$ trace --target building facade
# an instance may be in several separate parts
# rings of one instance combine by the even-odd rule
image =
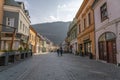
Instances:
[[[3,16],[3,11],[4,13],[3,8],[4,4],[4,0],[0,0],[0,45],[1,45],[1,34],[2,28]],[[1,46],[0,46],[0,50],[1,50]]]
[[[30,31],[29,38],[29,49],[31,49],[33,53],[36,53],[36,49],[37,45],[36,47],[37,43],[37,32],[31,27],[33,26],[30,26],[30,30],[29,33]]]
[[[77,52],[77,26],[76,21],[77,23],[76,19],[72,19],[74,20],[70,23],[69,28],[68,34],[69,38],[69,51],[74,54],[78,53]]]
[[[68,51],[68,43],[64,40],[61,44],[60,46],[62,47],[64,53],[67,53]]]
[[[43,39],[42,44],[43,48],[42,46],[42,52],[47,52],[47,43],[45,39]]]
[[[53,42],[51,41],[46,37],[44,37],[45,41],[45,44],[46,52],[51,52],[52,50]]]
[[[93,6],[92,6],[94,10],[95,23],[95,27],[96,43],[96,56],[98,60],[101,60],[109,63],[120,64],[120,44],[119,46],[120,42],[120,17],[119,12],[120,14],[120,8],[119,6],[120,0],[112,1],[114,0],[94,0],[94,2]]]
[[[42,53],[42,39],[40,34],[38,32],[37,34],[37,38],[36,41],[37,39],[36,46],[36,53]]]
[[[4,0],[0,0],[0,24],[2,24],[3,20],[3,12]],[[2,25],[0,25],[0,34],[2,30]]]
[[[22,47],[22,49],[26,49],[27,48],[29,33],[30,20],[29,13],[25,8],[25,6],[23,2],[17,2],[13,0],[5,0],[4,8],[3,23],[2,30],[1,45],[1,49],[4,50],[17,50]]]
[[[75,17],[77,19],[77,23],[78,27],[77,26],[78,30],[78,38],[77,36],[78,43],[78,47],[79,53],[83,55],[87,55],[91,54],[93,57],[94,59],[95,57],[95,40],[94,36],[95,38],[94,31],[94,15],[93,11],[91,7],[93,2],[93,0],[84,0],[82,4]]]

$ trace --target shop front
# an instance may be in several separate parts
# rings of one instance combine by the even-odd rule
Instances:
[[[88,40],[84,40],[84,54],[88,56],[91,52],[92,54],[91,49],[91,43],[90,39],[86,39]]]
[[[94,32],[89,32],[91,33],[84,34],[79,37],[78,38],[78,50],[80,54],[80,55],[84,56],[88,56],[92,59],[93,57],[94,59],[96,54],[95,53],[95,44],[94,39],[95,41],[94,36]]]

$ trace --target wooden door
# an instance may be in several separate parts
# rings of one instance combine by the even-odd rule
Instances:
[[[108,55],[105,54],[106,52],[105,48],[106,50],[105,46],[106,47],[104,40],[103,42],[99,42],[99,59],[102,60],[106,61],[106,56]]]
[[[87,55],[88,55],[87,52],[87,43],[84,43],[84,54]]]
[[[108,41],[107,44],[107,62],[116,64],[117,63],[116,58],[116,42],[114,41]]]

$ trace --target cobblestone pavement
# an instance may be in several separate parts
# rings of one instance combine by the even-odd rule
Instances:
[[[36,55],[31,58],[24,61],[16,65],[5,70],[1,72],[0,73],[0,80],[120,80],[120,68],[115,65],[111,64],[108,64],[93,60],[91,60],[86,57],[75,56],[70,54],[65,54],[61,57],[59,57],[58,58],[57,53],[47,53],[49,54]]]

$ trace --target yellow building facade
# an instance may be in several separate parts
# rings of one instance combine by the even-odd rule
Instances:
[[[33,53],[36,53],[36,49],[37,39],[36,40],[37,36],[37,32],[30,26],[30,30],[29,33],[30,31],[29,38],[29,49],[31,49]]]
[[[93,58],[95,58],[95,39],[94,30],[95,32],[94,27],[94,13],[92,9],[92,5],[94,0],[84,0],[82,4],[75,17],[76,17],[77,21],[78,29],[78,38],[77,36],[78,44],[78,49],[81,54],[82,52],[82,55],[92,55]]]
[[[4,0],[0,0],[0,23],[1,25],[2,24],[3,16],[3,12]],[[0,25],[0,31],[1,33],[2,26]]]

